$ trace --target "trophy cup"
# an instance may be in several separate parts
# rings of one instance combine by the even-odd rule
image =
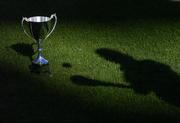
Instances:
[[[54,30],[56,26],[57,22],[57,18],[56,14],[52,14],[50,17],[44,16],[34,16],[27,18],[28,17],[23,17],[22,20],[22,27],[23,29],[25,34],[29,37],[33,39],[37,45],[37,51],[38,51],[36,59],[32,61],[33,63],[34,64],[40,66],[46,65],[48,64],[48,60],[45,59],[42,54],[42,49],[43,51],[42,45],[43,41],[47,39],[51,34]]]

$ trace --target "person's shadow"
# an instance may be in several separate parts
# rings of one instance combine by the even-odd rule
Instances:
[[[99,56],[109,61],[111,61],[115,63],[120,65],[120,69],[124,72],[124,76],[129,85],[125,85],[119,84],[116,85],[109,82],[99,81],[100,80],[95,80],[78,75],[72,76],[71,78],[72,82],[79,85],[98,86],[105,86],[131,88],[137,93],[140,94],[147,94],[151,92],[153,92],[161,99],[171,104],[178,106],[180,106],[180,77],[177,73],[172,70],[170,66],[151,60],[137,60],[132,57],[132,56],[109,49],[105,48],[100,48],[102,49],[97,49],[96,52]]]

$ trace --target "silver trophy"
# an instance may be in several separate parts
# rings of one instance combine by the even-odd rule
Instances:
[[[45,59],[42,54],[42,45],[43,41],[47,39],[51,34],[54,30],[56,26],[57,22],[57,18],[56,14],[52,14],[50,17],[44,16],[34,16],[27,18],[28,17],[23,17],[22,20],[22,27],[24,31],[25,34],[29,37],[33,39],[37,45],[38,49],[37,47],[38,52],[37,57],[33,62],[34,64],[42,66],[42,65],[46,65],[48,64],[48,60]]]

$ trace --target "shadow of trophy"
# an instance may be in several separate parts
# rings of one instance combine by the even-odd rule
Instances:
[[[36,45],[37,45],[37,54],[36,58],[32,61],[32,65],[29,66],[31,72],[40,73],[47,73],[45,72],[50,71],[48,59],[47,61],[43,56],[42,52],[43,48],[42,45],[44,40],[45,40],[51,35],[55,28],[57,23],[57,18],[56,14],[52,14],[50,17],[44,16],[34,16],[27,18],[28,17],[23,17],[21,22],[24,33],[29,37],[34,40]]]
[[[52,74],[52,73],[50,65],[48,64],[41,66],[40,66],[36,64],[32,63],[33,64],[29,65],[30,72],[36,74],[46,74],[50,76],[51,78]]]

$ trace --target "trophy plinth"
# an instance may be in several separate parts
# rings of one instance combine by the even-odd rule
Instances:
[[[41,56],[39,56],[32,62],[35,64],[37,64],[41,66],[41,65],[45,65],[48,64],[48,60],[47,60]]]
[[[57,23],[57,18],[56,14],[52,14],[50,17],[42,16],[35,16],[27,18],[28,17],[23,17],[22,20],[22,25],[24,32],[26,35],[34,40],[38,47],[37,51],[38,51],[36,59],[32,61],[34,65],[35,64],[40,66],[49,64],[48,63],[48,60],[45,59],[42,54],[42,49],[43,51],[42,44],[44,40],[45,40],[51,35],[55,28]]]

